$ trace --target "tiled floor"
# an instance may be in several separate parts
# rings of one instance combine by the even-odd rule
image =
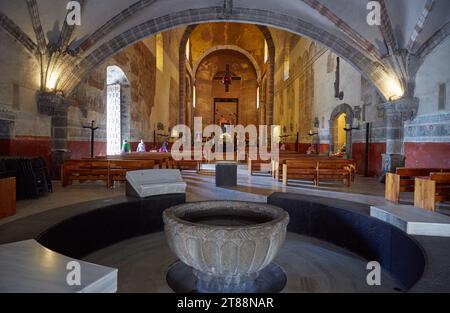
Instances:
[[[200,174],[192,172],[183,172],[183,176],[188,185],[187,197],[189,201],[220,200],[235,200],[265,202],[267,197],[274,192],[289,192],[313,195],[353,201],[373,205],[384,205],[388,203],[384,200],[384,185],[373,178],[357,177],[355,183],[349,189],[339,182],[324,183],[319,187],[315,187],[311,182],[297,181],[286,187],[274,180],[268,175],[260,174],[250,177],[247,172],[245,166],[240,166],[238,173],[238,187],[232,188],[216,188],[214,173],[207,171]],[[34,200],[18,201],[17,206],[17,214],[12,217],[0,220],[0,225],[28,216],[51,209],[78,203],[123,195],[125,190],[123,185],[117,185],[112,189],[107,189],[104,183],[96,182],[81,184],[77,183],[67,188],[62,188],[59,182],[54,182],[54,193],[44,197]],[[402,194],[402,202],[412,204],[412,194]],[[447,213],[445,204],[440,212]]]

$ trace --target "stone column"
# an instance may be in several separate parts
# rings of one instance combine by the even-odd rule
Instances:
[[[393,172],[399,167],[403,167],[405,164],[404,149],[404,122],[408,120],[413,120],[417,114],[419,100],[416,98],[401,98],[401,99],[389,102],[383,104],[386,116],[386,153],[382,155],[382,174],[380,181],[384,182],[385,180],[386,173]]]
[[[68,115],[67,117],[68,102],[64,96],[55,93],[47,92],[39,92],[37,96],[38,113],[49,115],[51,118],[51,158],[52,162],[51,167],[51,173],[52,179],[60,179],[60,168],[64,161],[70,158],[70,154],[67,143],[68,139]]]

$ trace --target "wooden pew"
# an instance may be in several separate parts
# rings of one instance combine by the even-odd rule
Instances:
[[[170,153],[165,153],[149,152],[141,153],[134,152],[121,155],[96,156],[96,159],[111,160],[153,160],[158,168],[168,168],[171,166],[171,162],[172,158]]]
[[[272,165],[271,167],[272,169],[272,177],[278,181],[283,172],[283,165],[287,163],[285,162],[288,160],[311,160],[315,159],[312,156],[289,151],[289,152],[284,151],[280,151],[280,154],[278,158],[271,161]]]
[[[342,180],[344,184],[348,187],[350,187],[352,180],[352,172],[351,168],[353,165],[353,160],[319,160],[317,167],[317,186],[319,186],[321,180]]]
[[[283,176],[282,174],[283,185],[288,186],[288,179],[306,179],[311,180],[317,185],[317,160],[286,160],[285,164],[283,164]]]
[[[177,169],[178,169],[181,171],[185,170],[190,171],[195,171],[198,173],[200,170],[200,168],[202,161],[190,160],[182,160],[178,161],[174,160],[172,162],[172,168]]]
[[[155,166],[155,160],[109,160],[109,174],[108,187],[114,186],[114,182],[126,182],[126,176],[127,172],[131,171],[149,169],[153,169]]]
[[[261,171],[270,172],[271,170],[271,166],[272,160],[263,160],[259,159],[257,160],[253,160],[249,158],[247,161],[248,171],[250,176],[252,176],[255,171],[258,171],[263,172]]]
[[[76,180],[80,182],[91,181],[103,181],[109,184],[109,162],[106,160],[69,160],[64,162],[62,166],[61,173],[61,178],[62,186],[66,187]]]
[[[346,186],[350,186],[352,181],[352,177],[355,167],[353,160],[341,159],[337,159],[306,158],[297,160],[287,159],[283,165],[283,184],[287,185],[289,179],[310,179],[314,182],[316,186],[319,186],[321,180],[342,180]]]
[[[396,173],[388,173],[386,176],[385,199],[391,202],[398,203],[400,199],[400,192],[414,192],[415,188],[415,178],[419,177],[428,177],[432,173],[443,173],[450,172],[450,169],[438,168],[397,168]]]
[[[430,178],[415,178],[414,206],[425,209],[425,210],[434,211],[436,210],[436,203],[439,202],[450,201],[450,173],[430,173]]]
[[[354,182],[356,175],[356,164],[353,160],[349,159],[345,159],[338,157],[319,156],[315,155],[297,154],[291,154],[289,155],[283,155],[277,160],[272,161],[272,177],[278,181],[283,172],[283,166],[288,160],[309,161],[322,161],[333,160],[334,162],[338,162],[348,166],[351,173],[351,182]]]
[[[125,181],[126,172],[134,170],[149,169],[153,169],[155,164],[154,160],[116,160],[94,159],[89,160],[68,160],[63,163],[61,173],[61,178],[62,186],[66,187],[76,181],[82,183],[86,181],[102,181],[106,182],[107,186],[111,187],[115,181]]]

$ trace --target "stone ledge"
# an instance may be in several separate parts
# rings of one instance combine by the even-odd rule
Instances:
[[[437,213],[425,211],[421,209],[410,206],[400,205],[389,205],[381,207],[376,207],[372,206],[370,210],[370,215],[375,218],[388,223],[402,230],[408,234],[413,235],[429,236],[450,237],[450,217]]]

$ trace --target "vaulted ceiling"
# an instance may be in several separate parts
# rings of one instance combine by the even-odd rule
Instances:
[[[450,31],[450,0],[382,0],[376,1],[381,5],[382,21],[381,26],[370,26],[367,22],[367,1],[363,0],[164,0],[87,0],[79,1],[82,5],[82,26],[63,29],[66,13],[67,1],[55,0],[0,0],[0,27],[17,39],[33,53],[45,53],[44,44],[60,45],[65,42],[64,53],[67,45],[77,68],[70,70],[70,78],[61,81],[61,87],[69,90],[92,68],[117,51],[151,33],[187,24],[224,20],[261,23],[290,30],[319,41],[339,53],[357,68],[377,86],[385,96],[389,98],[389,93],[381,81],[388,75],[396,75],[399,80],[406,84],[408,74],[411,70],[409,62],[422,58],[446,37]]]
[[[203,54],[213,47],[231,45],[239,47],[245,50],[253,56],[261,68],[264,63],[264,43],[265,39],[262,33],[258,27],[250,24],[232,23],[224,22],[226,23],[209,23],[201,24],[195,28],[190,37],[192,62],[194,64],[199,61]]]

